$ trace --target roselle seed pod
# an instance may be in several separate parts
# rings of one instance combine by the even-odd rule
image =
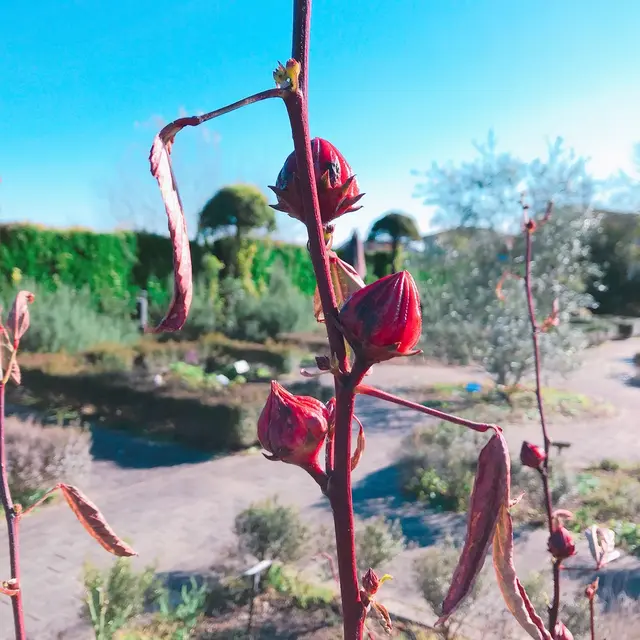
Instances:
[[[270,394],[258,420],[258,438],[263,448],[272,455],[266,457],[271,460],[278,460],[306,468],[318,466],[318,454],[327,434],[328,428],[328,412],[324,404],[315,398],[304,396],[295,396],[289,392],[276,381],[272,381]]]
[[[553,532],[549,537],[548,544],[548,550],[555,559],[561,561],[574,555],[576,552],[575,544],[569,531],[563,525],[557,525]]]
[[[558,621],[556,624],[554,632],[554,640],[574,640],[574,636],[569,630],[562,622]]]
[[[314,172],[323,226],[345,214],[361,208],[354,206],[362,197],[355,175],[347,162],[337,148],[324,139],[314,138],[311,142]],[[304,222],[305,218],[299,191],[296,154],[294,150],[287,158],[277,178],[276,185],[268,187],[277,195],[278,203],[272,207]]]
[[[535,469],[539,469],[541,464],[543,463],[546,458],[545,450],[540,447],[531,443],[524,441],[521,448],[520,457],[521,463],[525,466]]]
[[[354,293],[344,304],[339,313],[339,320],[345,336],[359,358],[368,365],[383,361],[398,356],[413,355],[420,352],[414,349],[420,339],[422,328],[420,297],[416,284],[409,272],[403,271],[382,278]]]

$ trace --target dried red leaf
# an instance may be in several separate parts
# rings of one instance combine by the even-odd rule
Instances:
[[[533,638],[537,640],[552,640],[541,619],[536,612],[516,574],[513,558],[513,528],[511,516],[507,505],[503,503],[493,538],[493,561],[498,583],[507,607],[521,627]]]
[[[127,557],[137,555],[137,553],[116,535],[96,506],[79,490],[73,486],[65,484],[59,484],[60,488],[71,509],[88,533],[107,551],[117,556]]]
[[[443,623],[460,605],[470,592],[485,561],[487,553],[502,507],[508,503],[509,499],[510,466],[509,455],[506,443],[500,431],[496,430],[495,434],[484,447],[479,456],[475,482],[470,501],[466,540],[448,592],[444,600],[442,614],[437,624]]]
[[[17,294],[9,314],[7,324],[12,333],[14,346],[16,348],[21,338],[28,329],[30,321],[28,306],[29,303],[32,303],[35,297],[33,293],[21,289]]]
[[[363,426],[359,419],[354,416],[354,418],[357,422],[359,426],[359,431],[357,439],[357,443],[356,448],[352,455],[351,462],[351,471],[355,470],[360,460],[365,448],[365,438]]]
[[[182,205],[170,160],[170,147],[175,135],[182,127],[176,122],[163,129],[155,139],[150,154],[151,172],[158,182],[168,219],[168,225],[173,251],[174,287],[173,297],[168,312],[158,326],[149,332],[177,331],[185,324],[192,299],[192,268],[190,247],[185,218]]]
[[[386,607],[380,603],[376,601],[371,601],[372,605],[380,617],[380,622],[386,632],[390,634],[393,630],[392,626],[392,622],[388,611]]]
[[[21,371],[17,359],[14,358],[11,363],[10,377],[17,385],[21,385]]]

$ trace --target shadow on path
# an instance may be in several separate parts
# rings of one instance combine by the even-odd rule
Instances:
[[[120,467],[142,469],[148,469],[158,467],[168,467],[186,464],[194,464],[211,460],[213,456],[172,443],[164,443],[138,438],[102,427],[91,427],[92,439],[91,454],[96,461],[112,461]]]
[[[364,519],[376,516],[382,516],[388,519],[399,521],[407,541],[419,546],[431,546],[447,535],[460,542],[464,540],[466,525],[466,514],[440,513],[430,510],[420,503],[404,499],[400,492],[399,470],[396,465],[391,465],[370,474],[353,487],[354,511],[357,516]]]

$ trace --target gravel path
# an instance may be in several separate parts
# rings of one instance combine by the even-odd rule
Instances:
[[[92,481],[85,489],[120,535],[127,539],[140,554],[139,566],[156,562],[158,570],[170,575],[204,571],[233,541],[232,526],[235,515],[251,502],[278,494],[282,503],[296,504],[314,521],[330,524],[330,515],[313,482],[291,466],[266,462],[259,454],[251,453],[209,459],[172,447],[133,440],[121,434],[99,431],[94,434],[94,463]],[[113,560],[88,537],[65,505],[55,504],[38,511],[23,522],[21,535],[23,583],[29,639],[79,638],[76,631],[82,595],[81,566],[86,559],[95,564],[107,564]],[[640,348],[640,339],[608,343],[588,352],[584,366],[567,380],[554,384],[604,399],[620,408],[615,418],[597,419],[581,424],[564,422],[550,427],[557,438],[573,442],[570,460],[581,463],[604,458],[639,459],[640,389],[627,386],[623,378],[633,372],[629,360]],[[357,411],[367,430],[367,450],[354,476],[355,507],[360,518],[383,512],[400,518],[407,538],[419,545],[429,544],[444,531],[460,525],[460,517],[426,515],[420,510],[401,504],[394,495],[394,472],[392,464],[401,438],[425,418],[367,398],[359,398]],[[476,369],[410,364],[378,366],[367,381],[386,389],[415,387],[440,382],[457,382],[482,378]],[[397,612],[434,620],[413,589],[411,563],[418,550],[403,553],[389,568],[396,579],[385,590],[386,603]],[[544,561],[544,536],[536,532],[520,542],[521,564],[525,572]],[[524,436],[539,440],[537,430],[524,426],[504,429],[515,452]],[[11,608],[7,598],[0,599],[0,639],[11,639]],[[8,567],[6,535],[4,528],[0,531],[0,567]]]

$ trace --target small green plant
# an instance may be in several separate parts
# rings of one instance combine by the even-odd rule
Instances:
[[[171,640],[188,640],[201,616],[203,615],[208,596],[208,588],[206,583],[198,584],[197,580],[192,575],[189,585],[182,585],[180,593],[180,600],[174,608],[171,604],[171,595],[168,589],[163,589],[157,600],[159,611],[158,616],[163,623],[175,623],[176,627],[171,636]]]
[[[250,554],[261,561],[267,559],[292,561],[300,557],[308,537],[308,529],[301,521],[298,511],[294,508],[278,504],[277,497],[263,502],[253,504],[237,515],[235,522],[235,532],[238,537],[238,547],[241,552]]]
[[[160,590],[154,567],[147,567],[141,572],[134,571],[130,560],[119,557],[109,569],[102,570],[87,564],[84,571],[86,614],[93,628],[97,640],[112,640],[116,632],[125,626],[127,622],[144,611],[145,604],[157,598]]]
[[[384,564],[389,562],[397,555],[404,550],[406,541],[399,521],[390,521],[381,516],[371,518],[362,523],[356,530],[356,546],[359,569],[363,573],[368,569],[378,569]]]

